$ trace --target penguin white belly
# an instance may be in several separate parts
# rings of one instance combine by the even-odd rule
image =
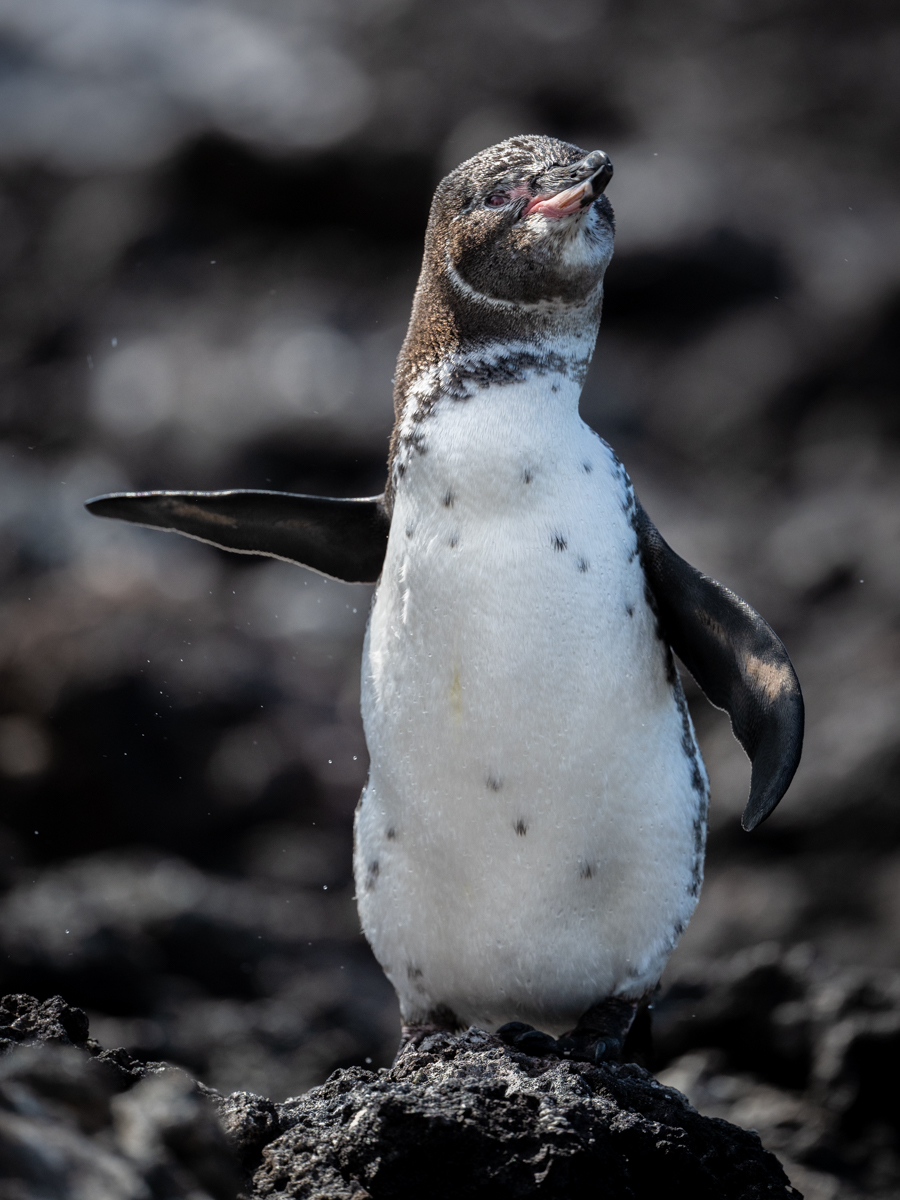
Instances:
[[[708,786],[681,691],[648,603],[631,518],[631,483],[610,449],[579,418],[565,381],[554,389],[547,376],[457,400],[441,399],[404,446],[386,561],[373,604],[363,661],[363,714],[372,770],[357,816],[355,869],[360,916],[373,950],[399,995],[404,1018],[412,1022],[449,1009],[463,1022],[493,1029],[509,1020],[524,1020],[554,1035],[570,1029],[590,1005],[611,995],[634,999],[654,985],[695,905],[701,877]]]

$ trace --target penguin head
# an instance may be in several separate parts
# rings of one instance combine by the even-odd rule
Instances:
[[[544,136],[519,136],[486,149],[451,172],[437,188],[429,221],[429,239],[433,270],[444,271],[453,290],[471,300],[479,299],[525,305],[582,306],[597,295],[613,250],[614,212],[603,192],[612,175],[612,163],[603,151],[586,152],[571,144]]]

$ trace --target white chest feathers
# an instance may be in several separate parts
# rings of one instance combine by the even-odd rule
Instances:
[[[457,399],[441,398],[401,447],[388,552],[372,609],[363,662],[363,713],[372,771],[357,817],[356,878],[362,926],[412,1022],[449,1009],[463,1022],[490,1028],[517,1018],[556,1034],[570,1028],[590,1005],[610,995],[637,997],[654,985],[695,905],[701,879],[707,784],[677,676],[649,605],[631,517],[634,503],[627,475],[610,449],[578,417],[569,382],[546,375]]]

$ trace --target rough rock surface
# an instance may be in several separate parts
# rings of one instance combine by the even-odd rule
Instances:
[[[654,1066],[661,1081],[681,1090],[701,1112],[758,1130],[764,1145],[778,1155],[792,1181],[811,1200],[855,1200],[862,1196],[894,1200],[900,1187],[900,1109],[892,1082],[900,1068],[900,972],[838,967],[819,957],[808,943],[783,950],[771,942],[692,971],[673,983],[654,1010]]]
[[[0,1199],[12,1200],[235,1200],[240,1184],[240,1168],[207,1090],[181,1070],[161,1063],[140,1063],[122,1050],[104,1050],[88,1036],[87,1014],[56,997],[42,1003],[29,996],[15,995],[0,999],[0,1179]]]
[[[649,1198],[675,1186],[698,1200],[738,1200],[799,1195],[756,1134],[699,1114],[682,1095],[634,1064],[600,1067],[532,1058],[510,1050],[495,1038],[475,1030],[459,1035],[434,1035],[404,1049],[391,1070],[338,1069],[325,1085],[280,1105],[242,1091],[225,1098],[165,1064],[140,1064],[123,1052],[104,1051],[88,1037],[87,1017],[58,997],[43,1003],[23,995],[0,1000],[6,1054],[0,1064],[0,1199],[7,1200],[227,1200],[283,1197],[287,1200],[381,1200],[456,1197],[594,1197],[602,1179],[604,1198]]]
[[[265,1150],[262,1164],[254,1177],[254,1197],[317,1197],[352,1200],[430,1196],[433,1200],[464,1196],[500,1199],[517,1197],[596,1197],[601,1180],[605,1197],[652,1197],[676,1187],[695,1198],[796,1196],[776,1159],[762,1148],[757,1135],[699,1115],[676,1090],[661,1086],[647,1071],[635,1065],[593,1067],[585,1064],[533,1058],[509,1050],[493,1037],[473,1029],[462,1035],[435,1034],[403,1050],[392,1068],[377,1074],[356,1068],[336,1072],[325,1085],[282,1107],[293,1127]]]

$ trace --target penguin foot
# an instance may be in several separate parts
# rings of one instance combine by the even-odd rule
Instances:
[[[585,1034],[575,1035],[562,1036],[557,1043],[559,1056],[571,1059],[596,1064],[603,1062],[618,1062],[624,1046],[624,1039],[608,1035],[601,1036]]]
[[[458,1033],[463,1027],[458,1017],[446,1006],[440,1005],[429,1011],[419,1020],[404,1020],[401,1027],[401,1038],[398,1054],[409,1045],[417,1046],[427,1037],[436,1033]]]
[[[602,1036],[596,1032],[574,1031],[558,1040],[528,1024],[514,1021],[504,1025],[497,1030],[496,1034],[504,1043],[521,1052],[537,1057],[558,1057],[595,1064],[603,1062],[615,1062],[620,1059],[625,1039],[608,1034]]]
[[[496,1035],[508,1045],[519,1051],[536,1057],[549,1056],[555,1056],[559,1054],[558,1044],[555,1039],[527,1024],[520,1022],[514,1021],[505,1024],[496,1031]]]
[[[634,1020],[638,1003],[614,997],[609,997],[595,1004],[583,1014],[575,1028],[560,1037],[557,1044],[559,1056],[597,1064],[603,1062],[618,1062],[623,1051],[626,1037]]]

